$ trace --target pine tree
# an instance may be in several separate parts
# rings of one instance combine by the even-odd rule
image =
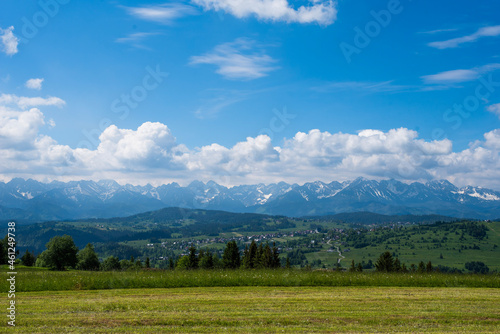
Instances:
[[[252,241],[249,247],[245,258],[244,259],[244,267],[247,269],[251,269],[256,268],[256,263],[257,251],[258,249],[254,239]]]
[[[150,259],[151,258],[147,257],[145,263],[145,268],[150,268]]]
[[[28,266],[32,266],[34,265],[36,260],[34,254],[30,253],[27,249],[25,253],[22,258],[21,256],[21,260],[23,264],[23,265]]]
[[[377,271],[382,272],[392,272],[394,269],[394,261],[392,255],[389,251],[385,251],[387,252],[382,253],[377,261],[375,265]]]
[[[223,263],[223,267],[226,268],[231,269],[235,269],[240,267],[240,258],[239,249],[236,243],[237,242],[233,240],[233,241],[228,242],[224,250],[222,261]]]
[[[255,259],[255,268],[263,268],[265,259],[264,258],[264,249],[262,243],[260,243],[257,249],[257,251]]]
[[[420,273],[424,273],[425,271],[425,265],[423,261],[421,261],[418,266],[417,272]]]
[[[264,248],[262,256],[262,267],[265,268],[272,268],[273,266],[273,256],[272,251],[269,245],[269,243],[266,243],[266,245]]]
[[[361,263],[358,263],[357,270],[358,272],[362,272],[363,271],[363,267]]]
[[[280,260],[278,248],[276,246],[275,242],[273,242],[272,257],[272,268],[280,268],[281,266],[281,262]]]
[[[433,271],[433,267],[431,261],[429,261],[426,266],[426,271],[427,273],[431,273]]]
[[[401,272],[402,270],[401,264],[399,259],[397,258],[395,258],[393,266],[393,271],[397,272]]]
[[[198,258],[196,255],[196,249],[193,244],[190,246],[188,258],[189,259],[188,264],[188,269],[197,269],[198,267]]]

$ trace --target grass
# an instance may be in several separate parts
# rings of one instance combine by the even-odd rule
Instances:
[[[466,234],[460,241],[461,234],[445,231],[443,226],[413,226],[394,232],[394,237],[388,239],[384,242],[357,249],[350,245],[343,245],[341,249],[350,248],[350,252],[342,252],[345,259],[341,261],[344,267],[348,267],[353,259],[356,263],[363,261],[367,262],[370,258],[374,262],[382,252],[387,251],[394,252],[401,262],[407,265],[431,261],[434,266],[441,265],[457,268],[463,270],[466,262],[475,261],[482,261],[492,270],[500,271],[500,222],[483,223],[488,228],[487,237],[481,241]],[[306,254],[311,260],[319,258],[324,262],[331,265],[332,259],[336,261],[337,253],[327,253],[325,249],[313,255]],[[468,248],[476,244],[481,249],[461,249],[462,245]],[[433,242],[444,238],[448,238],[446,242]],[[423,229],[421,233],[415,233],[419,228]],[[391,229],[386,231],[385,233],[391,233]],[[373,237],[374,232],[368,234]],[[385,232],[379,232],[380,236]]]
[[[148,270],[117,272],[98,272],[70,271],[60,272],[23,268],[18,268],[16,289],[20,292],[41,291],[86,290],[148,288],[216,287],[259,286],[290,287],[317,286],[329,287],[350,286],[426,287],[459,287],[500,288],[500,278],[498,274],[492,275],[433,274],[364,273],[337,272],[329,271],[281,270],[242,270],[178,271]],[[8,291],[7,280],[0,280],[0,291]]]
[[[199,287],[197,288],[96,290],[92,291],[26,292],[17,294],[17,314],[16,329],[6,328],[5,321],[0,327],[1,332],[38,333],[153,333],[163,332],[178,333],[220,333],[224,332],[243,333],[329,333],[378,332],[489,333],[497,333],[500,323],[500,289],[454,288],[405,288],[383,287]]]

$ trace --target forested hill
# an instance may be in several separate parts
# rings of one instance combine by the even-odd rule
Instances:
[[[357,224],[363,225],[372,224],[404,223],[409,223],[424,224],[433,223],[438,221],[449,222],[457,220],[457,218],[439,215],[385,215],[369,212],[354,212],[352,213],[342,213],[322,216],[306,217],[310,219],[316,219],[320,221],[336,222],[340,223]]]
[[[179,223],[194,222],[206,224],[212,223],[225,224],[237,224],[235,225],[248,224],[257,227],[261,225],[265,222],[274,219],[284,219],[287,217],[281,216],[274,216],[262,214],[248,213],[238,213],[216,210],[190,209],[175,207],[169,207],[162,209],[138,214],[127,217],[122,217],[99,219],[93,219],[81,220],[85,222],[114,223],[127,224],[137,224],[137,222],[159,224],[167,226],[178,226]]]

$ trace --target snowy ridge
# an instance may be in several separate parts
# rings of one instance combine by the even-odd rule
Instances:
[[[311,182],[301,185],[282,182],[269,184],[243,185],[231,187],[226,187],[211,181],[207,182],[195,181],[184,187],[171,183],[155,187],[151,186],[121,185],[112,180],[59,182],[43,183],[31,180],[15,179],[7,183],[0,182],[0,207],[28,210],[27,215],[36,216],[48,211],[47,215],[52,219],[90,217],[123,216],[130,213],[137,213],[169,206],[223,210],[235,212],[253,212],[301,216],[345,212],[368,211],[386,214],[424,214],[433,213],[461,217],[500,217],[500,192],[484,188],[470,186],[459,188],[445,180],[431,181],[424,184],[417,182],[409,184],[394,180],[370,180],[360,178],[350,181],[325,183],[320,181]]]

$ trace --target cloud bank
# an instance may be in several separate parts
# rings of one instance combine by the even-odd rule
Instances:
[[[192,149],[178,142],[166,124],[155,122],[147,122],[134,129],[122,129],[110,124],[99,136],[99,144],[96,149],[75,148],[59,144],[51,137],[41,134],[43,128],[49,125],[40,109],[17,103],[6,105],[4,99],[0,106],[0,177],[6,180],[15,177],[29,177],[41,180],[99,179],[110,178],[135,184],[177,182],[186,183],[196,179],[207,181],[211,179],[219,183],[230,185],[283,181],[299,183],[318,179],[326,181],[351,179],[360,176],[371,178],[392,178],[409,181],[422,181],[434,179],[447,179],[458,185],[474,184],[500,189],[500,128],[486,133],[483,138],[470,144],[469,148],[454,153],[451,140],[428,141],[420,138],[417,132],[404,128],[393,129],[386,131],[367,129],[354,133],[332,133],[316,129],[296,133],[294,137],[285,139],[281,146],[274,146],[267,134],[249,137],[228,147],[215,143]],[[30,98],[42,106],[47,101],[42,98]],[[28,98],[18,97],[18,101]]]

